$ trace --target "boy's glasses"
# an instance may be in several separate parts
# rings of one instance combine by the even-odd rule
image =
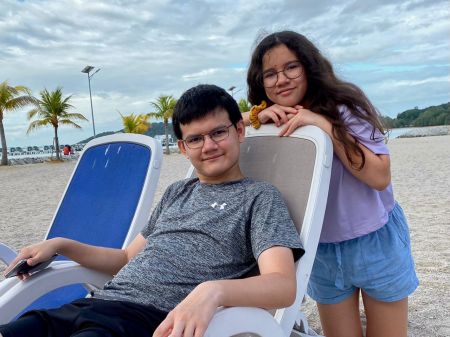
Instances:
[[[289,63],[284,66],[283,70],[279,71],[272,70],[268,70],[264,72],[262,77],[263,79],[263,85],[267,88],[271,88],[275,86],[278,81],[278,74],[282,72],[286,78],[291,79],[295,79],[300,77],[303,73],[303,68],[300,61],[295,61]]]
[[[206,135],[207,136],[213,141],[216,143],[221,141],[225,139],[229,136],[229,128],[234,125],[232,124],[228,125],[230,126],[225,126],[217,128],[206,134],[194,135],[186,137],[183,141],[189,149],[197,149],[203,147],[205,139]]]

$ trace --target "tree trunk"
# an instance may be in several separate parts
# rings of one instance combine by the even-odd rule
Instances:
[[[165,138],[166,140],[166,152],[164,153],[169,154],[170,154],[169,144],[168,129],[168,120],[166,119],[164,119]]]
[[[2,152],[2,156],[1,165],[8,165],[7,150],[6,138],[5,135],[3,123],[2,116],[0,116],[0,133]]]
[[[59,143],[57,131],[57,127],[54,127],[55,133],[55,144],[56,158],[57,160],[61,160],[60,154]]]

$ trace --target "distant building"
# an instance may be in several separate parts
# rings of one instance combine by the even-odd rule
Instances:
[[[162,146],[165,146],[166,144],[166,139],[165,135],[156,135],[155,134],[154,139],[160,142]],[[174,145],[175,145],[175,142],[173,137],[170,133],[168,136],[169,142],[169,146]]]

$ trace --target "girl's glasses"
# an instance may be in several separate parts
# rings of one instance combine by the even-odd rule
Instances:
[[[286,78],[291,79],[295,79],[300,77],[303,73],[303,68],[299,60],[293,62],[287,63],[281,71],[276,71],[272,69],[268,70],[263,73],[263,83],[264,87],[269,88],[274,87],[278,81],[278,74],[282,72]]]

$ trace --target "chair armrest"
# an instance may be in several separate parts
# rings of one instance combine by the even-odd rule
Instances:
[[[8,246],[0,242],[0,261],[4,262],[7,265],[9,265],[17,255],[17,252],[12,249]]]
[[[12,319],[31,303],[48,292],[63,286],[74,284],[86,284],[100,289],[112,276],[83,267],[76,263],[71,261],[58,261],[52,263],[49,267],[33,275],[24,281],[20,281],[17,277],[5,280],[0,283],[0,324],[7,323]]]
[[[232,307],[230,308],[219,308],[209,324],[204,336],[207,337],[229,337],[237,334],[252,333],[262,337],[284,337],[283,331],[278,323],[270,313],[263,309],[251,307]]]

